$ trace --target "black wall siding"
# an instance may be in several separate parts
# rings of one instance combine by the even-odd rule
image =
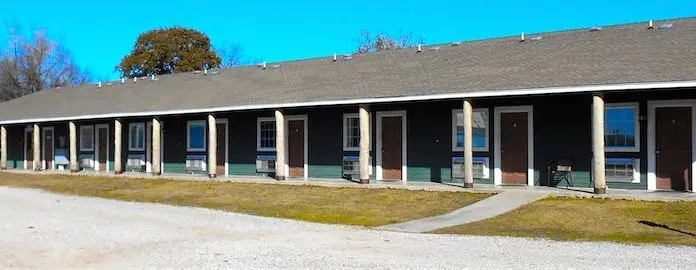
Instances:
[[[23,169],[24,165],[24,133],[26,125],[14,125],[7,127],[8,161],[8,169]]]
[[[273,117],[273,111],[259,112],[253,112],[234,112],[223,115],[229,122],[229,143],[228,148],[229,158],[229,175],[259,175],[256,171],[257,143],[257,117]]]

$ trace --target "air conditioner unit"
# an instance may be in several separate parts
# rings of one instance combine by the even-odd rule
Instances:
[[[480,179],[489,179],[489,171],[488,166],[489,162],[489,158],[485,157],[473,157],[473,177]],[[452,157],[452,179],[463,179],[463,175],[464,157]]]
[[[464,158],[462,157],[453,157],[452,160],[451,169],[452,179],[461,179],[463,178],[463,174]]]
[[[616,182],[625,183],[640,182],[640,172],[639,174],[640,161],[639,159],[631,158],[606,158],[605,164],[605,176],[607,182]]]
[[[140,172],[144,172],[146,169],[146,159],[144,154],[129,154],[127,158],[126,165],[126,169],[127,171]]]
[[[94,169],[94,155],[92,154],[82,154],[79,156],[79,160],[80,168],[83,169]]]
[[[344,178],[348,179],[352,179],[356,176],[358,176],[359,178],[360,172],[360,166],[359,157],[357,156],[344,156],[343,158],[342,169],[342,174]]]
[[[270,173],[275,172],[276,162],[276,156],[274,155],[258,155],[256,161],[256,171],[262,173]]]
[[[206,155],[187,155],[186,158],[186,171],[192,173],[201,172],[205,172],[206,170],[206,159],[207,159]]]

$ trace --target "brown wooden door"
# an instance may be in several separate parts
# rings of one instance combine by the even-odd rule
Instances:
[[[304,131],[304,120],[288,120],[288,155],[289,177],[304,177],[304,162],[305,164],[304,155]]]
[[[402,125],[402,119],[399,115],[394,117],[383,117],[382,120],[382,178],[384,180],[402,180]]]
[[[98,153],[99,171],[103,171],[101,172],[107,171],[108,143],[108,129],[106,128],[97,128],[98,144],[98,150],[97,148]]]
[[[226,131],[227,123],[217,123],[216,126],[217,148],[216,151],[216,175],[225,175],[226,152],[227,146],[226,141]]]
[[[515,112],[513,113],[501,113],[501,147],[500,145],[501,152],[502,184],[527,184],[528,154],[528,124],[526,112]]]
[[[657,189],[670,190],[688,190],[692,188],[689,185],[691,181],[691,173],[690,166],[691,162],[692,140],[691,108],[687,107],[656,108],[656,135],[655,139],[656,173],[656,185]]]
[[[27,163],[26,168],[30,170],[34,169],[33,162],[34,158],[33,151],[33,131],[29,131],[24,134],[26,134],[25,141],[25,148],[26,154],[25,159]]]
[[[54,133],[52,129],[46,129],[48,130],[44,130],[44,134],[43,138],[44,140],[43,144],[44,150],[44,159],[46,163],[46,168],[47,170],[51,170],[53,169],[54,161]]]

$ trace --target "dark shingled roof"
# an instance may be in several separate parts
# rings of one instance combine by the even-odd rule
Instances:
[[[140,79],[136,84],[132,81],[104,83],[100,89],[95,85],[47,90],[0,104],[0,121],[110,114],[212,108],[220,107],[371,98],[411,96],[450,93],[473,93],[477,91],[494,91],[554,87],[696,80],[696,19],[688,18],[659,22],[655,22],[655,29],[646,30],[647,22],[606,27],[597,32],[586,29],[541,34],[542,40],[531,40],[535,35],[527,35],[527,42],[518,42],[519,37],[512,37],[469,42],[453,45],[424,46],[420,54],[413,48],[354,55],[351,60],[344,60],[341,55],[335,63],[330,57],[268,64],[268,69],[252,66],[223,70],[208,76],[191,72],[158,77],[158,80]],[[662,23],[673,23],[673,29],[658,29]]]

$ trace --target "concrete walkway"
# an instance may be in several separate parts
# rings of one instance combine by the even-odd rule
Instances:
[[[432,191],[468,192],[483,193],[498,193],[510,191],[527,192],[539,192],[546,193],[552,196],[568,197],[619,199],[655,201],[696,201],[696,192],[674,192],[639,190],[608,189],[606,194],[593,194],[591,188],[575,187],[568,189],[559,187],[537,186],[499,186],[488,184],[475,184],[473,189],[464,189],[460,183],[412,182],[384,182],[374,181],[369,184],[361,184],[347,180],[327,179],[290,179],[283,181],[279,181],[266,177],[242,176],[228,176],[211,179],[204,175],[170,174],[155,176],[144,173],[127,173],[116,175],[111,172],[87,172],[71,173],[67,171],[37,171],[12,169],[0,172],[23,174],[60,175],[118,177],[149,179],[158,179],[192,181],[206,181],[273,184],[284,185],[304,185],[330,187],[344,187],[373,189],[377,188],[419,190]]]
[[[443,215],[379,227],[377,229],[394,231],[418,233],[427,232],[442,228],[465,224],[497,216],[508,212],[518,208],[526,204],[533,202],[546,196],[548,192],[532,191],[506,191],[465,207]]]

